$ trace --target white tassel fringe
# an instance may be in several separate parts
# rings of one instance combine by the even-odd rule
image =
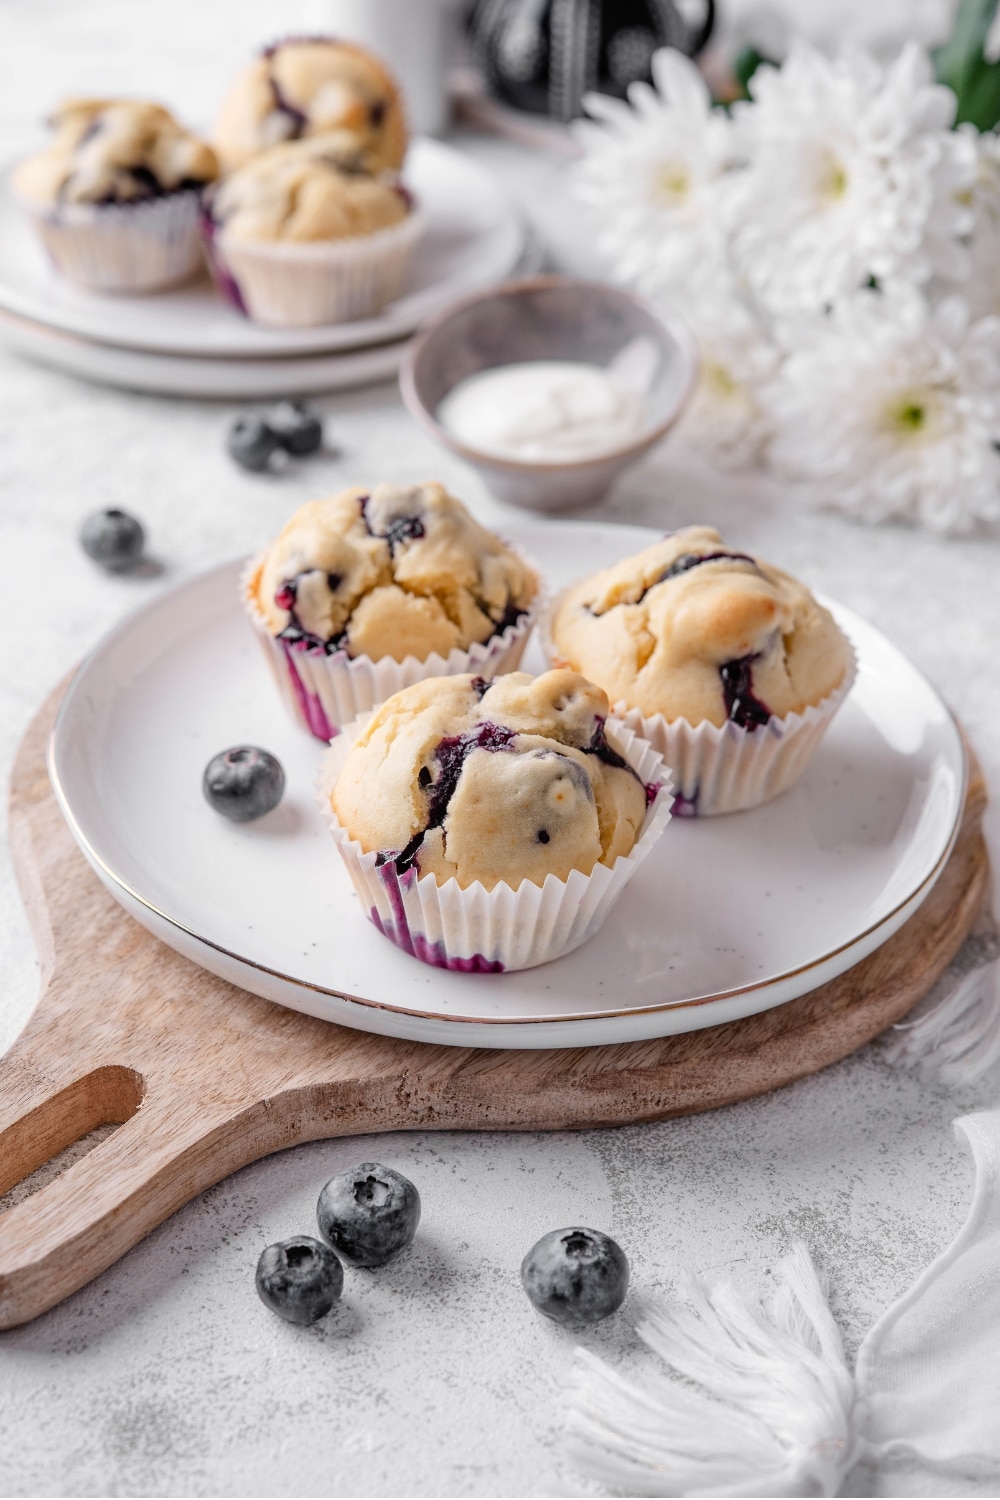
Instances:
[[[840,1335],[830,1313],[824,1291],[805,1245],[797,1244],[779,1268],[779,1283],[767,1307],[744,1300],[728,1282],[709,1291],[692,1277],[687,1287],[688,1303],[650,1311],[637,1332],[681,1379],[662,1383],[658,1391],[635,1387],[586,1350],[576,1351],[574,1397],[568,1422],[578,1461],[608,1486],[636,1496],[833,1496],[858,1455],[854,1380],[846,1365]]]
[[[956,982],[938,986],[913,1018],[893,1027],[885,1042],[884,1053],[889,1062],[935,1077],[949,1087],[971,1084],[988,1071],[1000,1058],[1000,961],[994,961],[967,974]]]

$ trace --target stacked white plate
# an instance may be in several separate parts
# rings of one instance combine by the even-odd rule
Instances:
[[[443,143],[423,138],[414,143],[407,158],[406,175],[428,221],[402,295],[376,318],[306,329],[272,329],[245,319],[217,294],[207,276],[180,289],[151,295],[119,297],[87,292],[69,283],[51,266],[29,223],[6,188],[0,191],[0,340],[24,356],[90,379],[147,392],[218,398],[258,398],[354,387],[394,375],[407,341],[423,320],[456,297],[539,267],[539,255],[520,216],[490,172]]]

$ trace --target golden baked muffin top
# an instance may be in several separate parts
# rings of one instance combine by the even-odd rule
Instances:
[[[551,633],[557,659],[602,685],[612,702],[672,720],[721,725],[730,720],[747,729],[818,703],[842,683],[850,663],[850,647],[830,614],[800,582],[773,566],[727,546],[716,529],[700,526],[683,529],[569,588],[554,613]]]
[[[437,483],[413,485],[382,484],[370,491],[359,487],[301,506],[265,554],[250,586],[271,633],[301,647],[402,661],[409,654],[420,660],[487,641],[524,615],[538,591],[538,579],[519,555],[472,517],[463,504]]]
[[[214,142],[225,171],[234,170],[265,149],[282,142],[338,130],[348,130],[360,146],[370,152],[374,169],[399,169],[407,147],[407,127],[398,85],[389,70],[371,53],[358,45],[322,37],[293,39],[274,44],[240,71],[227,93],[216,123]]]
[[[410,195],[386,175],[384,180],[366,172],[366,159],[351,136],[342,132],[272,147],[223,180],[210,196],[211,219],[229,238],[247,241],[324,242],[369,234],[401,222],[410,211]]]
[[[22,162],[12,176],[12,185],[20,195],[40,205],[132,203],[188,188],[199,188],[219,175],[215,154],[208,145],[183,128],[166,109],[156,104],[124,99],[69,99],[60,104],[49,119],[55,136],[45,149]]]
[[[520,671],[489,680],[468,675],[424,680],[394,695],[381,706],[350,750],[331,795],[332,809],[351,837],[401,874],[413,868],[419,875],[433,874],[440,885],[453,876],[464,889],[479,880],[488,891],[504,881],[514,890],[526,879],[542,886],[549,873],[564,881],[573,869],[588,875],[599,861],[609,865],[630,852],[641,831],[647,808],[646,788],[604,738],[608,696],[575,672],[555,669],[535,678]]]

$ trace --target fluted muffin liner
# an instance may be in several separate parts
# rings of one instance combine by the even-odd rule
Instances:
[[[798,780],[849,692],[856,675],[856,659],[852,648],[845,675],[839,686],[816,705],[780,717],[774,716],[751,732],[730,721],[719,727],[706,721],[695,726],[683,719],[669,721],[662,715],[646,717],[639,710],[616,704],[614,711],[630,728],[649,742],[670,763],[675,782],[673,814],[688,817],[714,816],[746,810],[773,800]]]
[[[189,189],[129,203],[55,205],[48,209],[23,197],[19,197],[58,270],[68,279],[91,290],[115,293],[144,293],[168,288],[192,279],[205,264],[199,227],[201,194],[197,189]]]
[[[219,290],[241,311],[255,321],[276,326],[301,327],[341,323],[371,316],[398,297],[424,223],[420,212],[413,209],[400,223],[367,234],[334,241],[301,243],[252,241],[227,236],[225,230],[204,219],[202,225],[208,257]]]
[[[789,788],[798,780],[856,679],[857,665],[853,646],[847,640],[849,658],[841,684],[817,704],[783,716],[774,716],[751,731],[729,720],[721,727],[705,721],[694,725],[682,718],[670,721],[662,714],[648,716],[620,700],[612,706],[613,714],[657,751],[671,768],[674,784],[673,815],[681,817],[715,816],[751,809],[772,800]],[[553,666],[569,666],[555,645],[550,624],[560,599],[554,598],[539,625],[542,649]]]
[[[550,873],[541,886],[526,880],[515,890],[503,882],[488,892],[479,881],[464,889],[453,876],[440,886],[432,873],[420,877],[414,867],[399,875],[393,863],[380,864],[378,852],[365,853],[336,817],[330,797],[350,749],[372,715],[348,725],[322,757],[317,780],[317,799],[366,915],[375,927],[404,951],[432,966],[467,972],[498,972],[531,968],[569,953],[595,934],[663,832],[671,816],[670,771],[654,748],[613,717],[604,726],[609,744],[620,753],[646,787],[649,804],[640,835],[629,854],[618,857],[612,866],[597,863],[589,875],[574,869],[565,881]]]
[[[261,554],[249,562],[241,578],[242,599],[281,696],[294,721],[326,743],[337,736],[344,725],[377,707],[393,694],[426,678],[467,673],[488,678],[518,669],[533,625],[544,600],[539,570],[519,548],[511,547],[529,568],[538,587],[523,616],[484,643],[473,643],[467,650],[453,649],[446,657],[434,652],[424,660],[408,655],[401,663],[390,657],[349,656],[345,650],[328,655],[323,650],[285,641],[271,634],[257,596],[256,581],[264,560]]]

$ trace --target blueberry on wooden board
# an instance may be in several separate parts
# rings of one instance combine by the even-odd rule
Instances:
[[[374,1163],[367,1162],[332,1177],[321,1191],[317,1206],[317,1215],[320,1232],[346,1261],[354,1266],[373,1267],[384,1265],[412,1242],[420,1219],[421,1205],[418,1190],[407,1178],[393,1169]]]
[[[80,533],[81,544],[87,555],[111,572],[128,569],[141,559],[145,544],[144,530],[138,519],[121,509],[112,508],[93,513],[84,520]]]
[[[203,778],[203,791],[206,799],[213,808],[231,821],[243,823],[262,817],[277,806],[284,792],[285,778],[281,763],[269,752],[253,745],[233,746],[214,756],[206,768]]]
[[[302,1235],[270,1245],[261,1253],[256,1270],[256,1287],[261,1300],[274,1312],[290,1323],[309,1325],[326,1315],[342,1294],[344,1276],[341,1263],[328,1246],[311,1237]]]
[[[617,1310],[625,1299],[629,1281],[629,1262],[619,1245],[608,1236],[594,1229],[574,1227],[551,1232],[540,1239],[525,1256],[521,1268],[521,1279],[525,1292],[536,1309],[545,1316],[569,1328],[580,1328],[599,1322]]]

